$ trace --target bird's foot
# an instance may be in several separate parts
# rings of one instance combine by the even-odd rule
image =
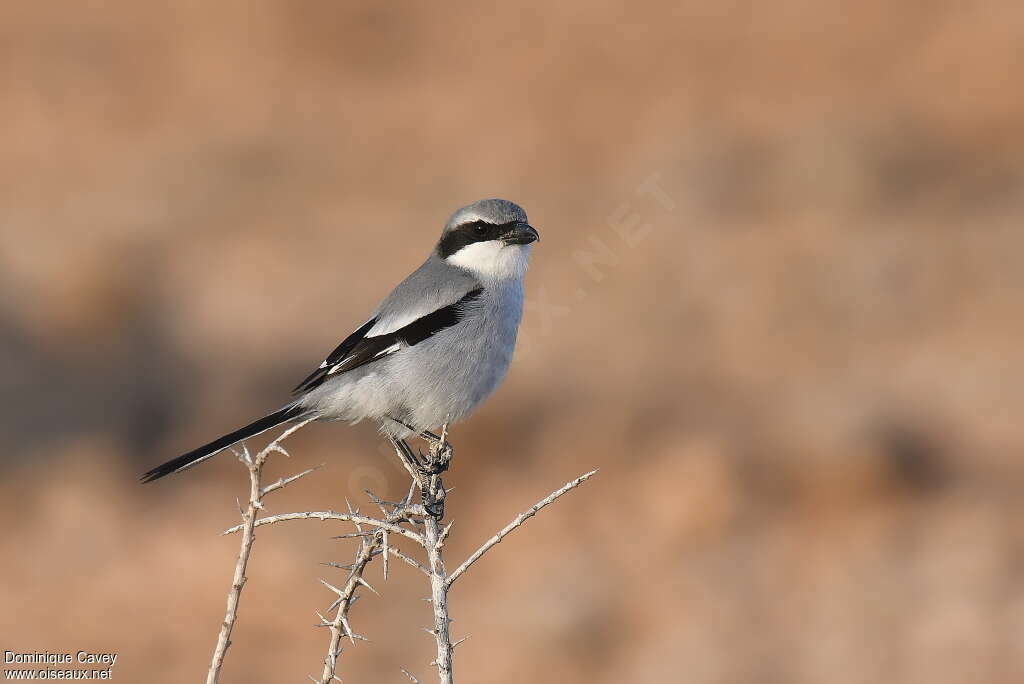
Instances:
[[[444,490],[442,489],[439,497],[429,497],[429,492],[422,492],[423,500],[429,502],[424,504],[424,509],[429,516],[439,521],[444,518],[445,511],[444,498]]]
[[[417,434],[429,444],[426,453],[421,449],[413,449],[405,440],[393,438],[391,440],[406,468],[419,486],[423,508],[427,514],[436,520],[441,520],[444,515],[444,501],[446,492],[440,476],[448,470],[454,451],[447,439],[447,431],[445,428],[440,437],[428,431]]]
[[[429,444],[429,454],[420,453],[421,458],[425,461],[429,469],[428,474],[437,475],[447,471],[454,453],[453,447],[447,438],[447,429],[439,436],[429,431],[423,431],[419,436]]]
[[[449,443],[445,443],[431,446],[428,452],[424,453],[422,450],[418,450],[418,468],[421,473],[427,477],[439,475],[447,471],[449,467],[453,454],[453,449]]]

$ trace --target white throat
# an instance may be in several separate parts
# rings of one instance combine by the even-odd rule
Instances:
[[[473,243],[462,248],[447,258],[448,262],[472,272],[482,280],[495,281],[521,279],[525,274],[532,249],[532,245],[509,245],[499,240]]]

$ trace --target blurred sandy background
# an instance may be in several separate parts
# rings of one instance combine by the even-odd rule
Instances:
[[[238,542],[217,534],[238,519],[234,498],[247,492],[243,469],[228,456],[146,488],[136,482],[141,471],[272,409],[393,284],[423,259],[453,208],[486,195],[522,202],[543,235],[531,268],[520,352],[505,387],[455,435],[452,563],[540,496],[592,466],[603,472],[486,557],[454,591],[454,636],[473,635],[456,653],[461,682],[919,683],[1024,681],[1024,429],[1024,267],[1023,4],[891,2],[674,3],[450,4],[305,1],[0,3],[0,436],[5,447],[0,480],[0,650],[115,650],[117,682],[193,682],[206,673]],[[260,532],[224,681],[285,683],[319,671],[328,635],[311,627],[332,598],[316,580],[340,572],[317,564],[351,555],[340,526],[294,523]],[[299,435],[272,477],[327,461],[324,471],[268,501],[271,512],[341,506],[367,486],[396,498],[405,484],[371,427],[316,426]],[[411,568],[396,567],[380,598],[365,595],[351,621],[374,642],[345,649],[340,670],[346,682],[402,682],[401,665],[432,682],[424,584]]]

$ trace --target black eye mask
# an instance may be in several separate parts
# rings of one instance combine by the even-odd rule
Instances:
[[[461,225],[445,234],[438,245],[438,253],[441,258],[447,258],[464,247],[474,243],[495,240],[504,235],[516,225],[515,221],[503,224],[494,224],[479,220],[475,220]]]

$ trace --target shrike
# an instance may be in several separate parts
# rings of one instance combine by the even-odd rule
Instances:
[[[506,374],[512,358],[523,307],[523,282],[533,243],[540,238],[521,207],[504,199],[484,199],[462,208],[451,215],[431,256],[384,299],[367,321],[350,335],[294,390],[296,398],[277,411],[148,471],[142,478],[146,483],[198,464],[230,446],[283,423],[309,419],[357,422],[366,418],[378,422],[383,433],[398,441],[417,434],[430,436],[429,429],[464,418],[496,389]]]

